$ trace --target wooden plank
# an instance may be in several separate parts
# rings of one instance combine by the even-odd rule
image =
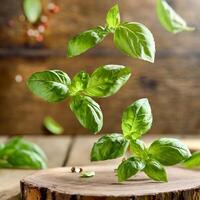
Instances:
[[[61,166],[64,162],[67,151],[71,140],[70,137],[62,137],[64,136],[59,137],[53,136],[46,137],[38,136],[40,137],[34,136],[26,136],[25,139],[27,139],[37,144],[43,149],[47,156],[48,160],[48,167],[57,167]],[[6,170],[0,170],[0,199],[3,200],[13,200],[18,199],[20,195],[19,194],[20,192],[19,183],[22,178],[28,175],[36,172],[38,170],[8,170],[4,169]]]
[[[165,200],[200,200],[200,171],[195,171],[183,169],[175,167],[170,167],[167,169],[169,181],[165,183],[153,181],[147,177],[144,173],[140,173],[133,177],[128,181],[121,183],[118,182],[114,170],[114,166],[106,166],[102,167],[98,166],[86,166],[82,168],[87,171],[95,171],[96,175],[91,178],[80,178],[79,174],[71,173],[70,168],[59,168],[47,170],[41,172],[25,178],[21,183],[22,193],[22,200],[35,200],[42,199],[67,200],[71,199],[90,200],[97,200],[101,199],[112,200],[128,200],[132,199],[139,200],[150,200],[154,199]]]
[[[68,166],[83,166],[91,164],[90,158],[90,154],[93,144],[97,141],[100,136],[97,136],[92,135],[88,136],[78,136],[76,137],[70,153],[69,156],[69,158],[66,164]],[[92,165],[107,165],[111,164],[115,165],[122,159],[120,158],[118,159],[110,160],[106,161],[92,162]]]
[[[0,108],[1,112],[0,119],[1,124],[0,129],[0,133],[40,134],[44,133],[42,127],[42,123],[45,116],[49,115],[56,119],[64,128],[66,134],[85,134],[90,132],[78,123],[74,115],[71,111],[66,101],[55,104],[49,104],[34,96],[27,88],[25,82],[33,72],[56,68],[63,70],[72,77],[81,70],[92,71],[98,66],[111,63],[121,64],[132,67],[132,76],[124,87],[122,87],[118,93],[111,97],[100,99],[96,99],[101,106],[104,116],[104,125],[102,133],[112,133],[120,130],[121,116],[124,109],[134,101],[140,98],[147,97],[151,103],[154,119],[151,133],[160,134],[166,134],[170,133],[179,135],[196,134],[200,134],[199,123],[199,112],[197,108],[200,107],[199,79],[200,75],[199,58],[194,55],[194,57],[177,58],[173,56],[169,59],[158,59],[154,65],[149,63],[131,59],[126,56],[119,58],[117,56],[109,57],[81,57],[72,59],[52,58],[41,60],[35,59],[30,61],[25,59],[2,59],[0,63],[0,73],[5,75],[0,78]],[[22,83],[17,83],[14,79],[17,74],[21,75],[23,79]],[[13,68],[14,64],[18,66]],[[12,102],[15,98],[15,103]],[[175,104],[176,110],[174,109]]]
[[[45,42],[41,45],[37,45],[40,47],[42,46],[54,49],[57,48],[64,50],[66,46],[66,41],[79,32],[98,25],[104,25],[106,13],[109,8],[117,2],[114,0],[102,0],[98,2],[94,2],[94,0],[87,0],[87,2],[79,0],[59,0],[57,4],[61,7],[61,11],[58,15],[49,15],[48,29]],[[151,29],[156,39],[157,44],[159,51],[160,48],[168,50],[173,48],[178,52],[182,51],[187,52],[194,51],[200,44],[198,37],[199,35],[199,30],[186,34],[176,36],[170,34],[161,27],[155,14],[155,7],[156,1],[152,0],[146,1],[137,1],[128,0],[124,1],[119,1],[122,21],[137,21],[145,24]],[[1,47],[20,46],[24,46],[27,40],[24,28],[25,24],[20,22],[18,19],[22,11],[21,2],[17,1],[10,2],[6,0],[0,8],[1,22],[1,34],[0,32]],[[188,0],[181,0],[175,0],[170,2],[172,5],[186,20],[190,24],[198,26],[198,21],[200,21],[199,10],[200,2],[196,0],[190,0],[190,9],[188,9]],[[112,36],[109,40],[105,40],[101,46],[107,48],[114,48],[112,41]],[[9,20],[14,20],[14,27],[9,27],[8,25]],[[44,0],[44,7],[46,9],[48,0]]]
[[[200,151],[200,136],[196,135],[185,136],[183,135],[162,135],[164,136],[160,135],[152,135],[146,134],[148,135],[144,135],[144,140],[147,144],[148,145],[149,145],[155,140],[163,137],[174,138],[180,139],[183,143],[185,143],[191,151]]]
[[[20,188],[19,184],[21,179],[27,176],[36,172],[36,170],[18,170],[10,169],[12,170],[2,169],[0,171],[0,199],[3,200],[18,200],[20,196]]]
[[[58,167],[62,166],[65,160],[66,155],[69,147],[70,146],[71,138],[66,136],[58,136],[60,137],[52,136],[26,136],[25,139],[27,139],[39,145],[44,151],[47,156],[48,160],[48,168],[57,167]]]

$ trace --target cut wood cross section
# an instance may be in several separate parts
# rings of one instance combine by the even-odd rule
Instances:
[[[26,136],[25,138],[39,145],[45,152],[47,156],[48,160],[48,167],[53,168],[53,167],[70,166],[86,166],[91,164],[90,157],[90,153],[93,143],[101,136],[88,135],[90,136],[78,136],[74,137],[64,136],[59,137],[51,136]],[[14,170],[0,169],[0,200],[19,200],[20,194],[20,180],[25,177],[38,171],[33,170]],[[188,145],[190,149],[195,150],[200,150],[200,139],[196,136],[192,136],[187,138],[183,138],[182,141]],[[99,166],[97,165],[104,165],[106,166],[111,165],[115,165],[121,161],[121,157],[120,159],[112,160],[104,162],[95,162],[91,165]],[[145,137],[145,141],[148,145],[153,140],[162,136],[158,135],[154,136],[149,136]],[[5,142],[7,138],[5,137],[0,137],[0,143]],[[174,136],[177,138],[181,138],[181,136]],[[174,137],[173,135],[169,137]]]
[[[83,170],[91,170],[96,172],[95,176],[91,178],[80,178],[79,174],[75,174],[71,172],[70,167],[45,170],[24,179],[21,182],[22,200],[41,200],[45,199],[52,200],[72,200],[70,199],[79,200],[128,200],[132,199],[137,200],[150,200],[154,199],[165,200],[172,200],[176,199],[187,200],[200,200],[200,171],[194,171],[173,167],[168,168],[169,182],[165,183],[156,182],[151,180],[143,174],[136,175],[134,178],[122,183],[118,183],[114,170],[115,166],[89,166],[87,167],[83,167]]]

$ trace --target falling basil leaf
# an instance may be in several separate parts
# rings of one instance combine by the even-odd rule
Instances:
[[[84,127],[90,130],[91,132],[96,133],[100,131],[103,125],[103,115],[99,105],[92,99],[90,97],[84,96],[74,96],[72,99],[71,103],[70,101],[70,107],[76,116],[76,117],[82,125]]]
[[[192,31],[195,29],[192,27],[188,27],[187,24],[182,17],[177,14],[170,6],[165,0],[157,0],[157,7],[156,5],[157,15],[159,20],[162,26],[168,31],[174,33],[178,33],[184,31]]]
[[[47,116],[48,117],[45,117],[43,124],[46,129],[51,133],[55,134],[56,135],[62,134],[64,130],[62,126],[51,117]]]
[[[90,78],[88,73],[87,73],[83,71],[80,72],[74,76],[74,79],[73,77],[72,82],[70,86],[70,95],[74,96],[75,95],[80,92],[85,90],[87,87],[88,82]]]
[[[30,23],[34,23],[38,21],[36,20],[38,20],[40,16],[42,11],[42,7],[41,0],[23,0],[23,5],[24,13],[26,17]]]
[[[117,4],[113,6],[108,12],[106,18],[106,25],[109,27],[107,28],[115,29],[120,23],[120,18],[119,7]]]
[[[93,146],[91,154],[91,161],[98,161],[103,160],[114,159],[120,157],[124,155],[127,149],[129,142],[124,138],[122,134],[112,133],[114,134],[106,135],[102,136]]]
[[[80,177],[83,178],[89,178],[95,176],[95,172],[93,171],[85,171],[81,172],[81,173]]]
[[[167,182],[167,174],[165,169],[158,161],[154,160],[148,160],[146,163],[146,165],[144,169],[145,174],[151,178],[152,179],[158,181]]]
[[[114,35],[114,42],[117,48],[118,48],[123,52],[128,55],[132,57],[141,59],[147,61],[154,63],[155,53],[155,44],[154,39],[152,34],[148,28],[142,24],[134,22],[130,22],[128,23],[124,23],[119,25],[116,29]]]
[[[187,168],[200,168],[200,151],[196,152],[194,152],[191,157],[190,157],[183,162],[183,166]]]
[[[99,27],[94,28],[81,33],[70,40],[69,39],[67,50],[67,56],[70,57],[77,56],[83,53],[89,49],[90,49],[96,45],[101,42],[108,33],[104,27],[99,26]]]
[[[124,136],[130,139],[137,139],[147,132],[151,127],[152,125],[153,118],[152,116],[150,104],[149,105],[148,99],[144,98],[136,101],[125,109],[122,116],[122,128]]]
[[[114,94],[127,82],[131,75],[131,72],[129,68],[121,65],[106,65],[96,69],[92,74],[91,77],[88,82],[87,88],[84,93],[89,96],[96,97],[106,97],[110,96]]]
[[[69,86],[71,83],[69,76],[65,73],[59,70],[48,70],[50,71],[37,72],[35,73],[28,79],[27,84],[30,90],[36,95],[40,97],[48,102],[56,102],[64,100],[68,95],[69,91]]]
[[[121,182],[126,180],[132,176],[133,176],[139,172],[140,171],[144,169],[145,165],[143,161],[135,157],[131,157],[121,163],[118,167],[117,171],[118,181]]]
[[[191,154],[187,146],[180,141],[180,140],[172,138],[162,138],[157,140],[156,140],[150,145],[149,149],[149,153],[153,158],[157,160],[163,165],[168,166],[177,164],[185,160],[191,156]]]

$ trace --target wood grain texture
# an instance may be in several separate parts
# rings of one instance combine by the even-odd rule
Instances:
[[[56,15],[51,15],[49,18],[49,27],[46,36],[45,42],[40,46],[55,49],[64,49],[67,40],[79,32],[98,25],[104,25],[106,12],[117,1],[113,0],[108,1],[104,0],[98,1],[88,0],[85,2],[78,0],[57,0],[58,4],[61,8],[61,12]],[[125,0],[127,1],[119,0],[121,15],[123,21],[137,21],[145,24],[150,28],[155,36],[157,44],[157,48],[160,49],[171,50],[173,46],[178,52],[189,52],[191,49],[193,52],[200,43],[198,39],[199,31],[175,36],[165,31],[160,25],[155,13],[155,7],[156,1],[152,0],[147,1],[143,0],[139,1]],[[26,41],[26,37],[24,37],[24,23],[21,23],[18,19],[22,12],[21,2],[13,0],[2,0],[2,5],[0,9],[1,21],[0,19],[1,34],[0,32],[1,47],[6,48],[12,46],[27,46]],[[189,5],[187,0],[174,0],[171,4],[186,20],[190,25],[199,26],[198,21],[200,20],[199,11],[200,2],[195,0],[191,0]],[[108,47],[113,49],[112,40],[108,40],[101,45],[103,47]],[[7,25],[9,20],[14,20],[14,26],[12,29]],[[47,5],[48,0],[43,0],[45,8]]]
[[[122,111],[135,100],[145,97],[149,98],[152,107],[154,119],[153,126],[150,133],[161,134],[200,134],[199,104],[199,84],[200,70],[198,66],[199,60],[197,57],[192,57],[180,58],[174,57],[158,59],[155,64],[150,64],[146,62],[131,59],[125,56],[117,57],[118,56],[106,57],[96,56],[93,58],[82,55],[81,59],[77,58],[72,59],[52,58],[44,59],[40,60],[36,59],[29,60],[25,59],[2,59],[0,63],[0,73],[4,75],[0,79],[1,90],[0,91],[0,106],[1,110],[0,121],[0,134],[40,134],[44,133],[42,126],[43,120],[46,115],[54,117],[64,128],[66,134],[84,134],[89,132],[80,125],[73,114],[70,110],[67,101],[55,104],[49,104],[32,95],[26,86],[26,81],[33,72],[49,69],[61,69],[68,73],[71,77],[81,70],[92,71],[99,66],[112,63],[117,64],[123,64],[131,67],[132,71],[132,76],[125,86],[116,94],[112,97],[100,99],[95,99],[100,103],[104,116],[104,125],[102,133],[121,132],[120,126]],[[22,83],[15,83],[15,76],[19,74],[23,77]]]
[[[40,136],[34,137],[36,136],[26,136],[25,139],[27,139],[39,145],[44,151],[47,156],[48,160],[47,162],[48,168],[58,167],[62,166],[65,161],[65,158],[69,148],[71,141],[71,137],[62,136],[58,137],[52,136],[48,136],[44,137]]]
[[[83,166],[90,165],[91,163],[90,159],[90,155],[92,148],[93,144],[97,141],[100,136],[76,136],[75,139],[74,143],[70,152],[69,157],[66,163],[67,166]],[[113,165],[118,163],[123,159],[121,158],[119,159],[110,160],[106,161],[92,162],[92,165],[106,165],[113,164]]]
[[[43,134],[42,124],[43,120],[46,115],[51,115],[63,125],[66,134],[89,134],[87,130],[81,127],[70,110],[66,101],[59,104],[47,104],[31,94],[27,89],[25,82],[32,73],[37,71],[56,68],[61,69],[72,75],[81,70],[93,71],[97,66],[110,63],[127,65],[133,67],[133,75],[127,84],[113,97],[98,100],[104,113],[104,127],[101,133],[120,132],[121,114],[124,108],[137,99],[144,97],[148,97],[152,105],[154,117],[154,124],[150,133],[161,134],[180,134],[184,135],[193,134],[200,134],[199,101],[200,91],[199,75],[200,77],[199,58],[200,54],[199,25],[200,18],[199,11],[200,1],[190,0],[189,5],[187,0],[175,0],[170,2],[175,9],[185,18],[188,23],[197,27],[196,31],[188,33],[183,33],[175,35],[166,32],[159,24],[155,14],[155,0],[144,1],[120,0],[119,1],[123,21],[137,21],[145,24],[151,29],[155,37],[157,51],[156,58],[156,62],[153,64],[132,59],[125,56],[115,49],[112,40],[112,36],[110,36],[101,44],[87,53],[76,58],[68,59],[65,56],[67,40],[76,34],[91,27],[104,23],[106,11],[117,1],[112,0],[108,1],[104,0],[99,1],[89,0],[87,2],[78,0],[57,0],[62,12],[50,18],[48,29],[45,42],[39,45],[33,45],[27,44],[24,34],[23,25],[19,22],[18,18],[22,12],[20,1],[10,0],[3,0],[0,9],[0,54],[1,58],[0,65],[0,73],[4,75],[0,78],[0,134]],[[15,78],[16,75],[21,75],[24,80],[20,83],[16,83]],[[13,28],[9,28],[7,24],[9,20],[14,20],[15,24]],[[45,6],[48,0],[44,0]]]
[[[168,200],[180,199],[183,200],[199,200],[200,196],[200,172],[196,171],[191,171],[174,167],[168,168],[169,183],[161,183],[153,181],[148,178],[141,173],[128,181],[119,184],[113,171],[113,166],[106,166],[102,167],[92,166],[87,167],[83,167],[83,170],[92,170],[96,171],[96,175],[91,178],[80,178],[78,174],[71,173],[70,168],[60,168],[43,171],[31,176],[27,177],[21,181],[22,200],[41,200],[46,199],[50,200],[65,199],[97,200],[109,200],[120,199],[128,200],[132,199],[141,200],[153,200],[151,199]]]

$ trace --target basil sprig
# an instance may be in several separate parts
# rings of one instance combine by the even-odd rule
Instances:
[[[174,165],[185,161],[185,163],[188,167],[199,163],[199,155],[193,155],[198,158],[195,158],[196,162],[194,162],[189,150],[187,146],[177,139],[169,138],[163,138],[156,140],[148,147],[146,145],[140,138],[145,133],[149,130],[152,124],[152,119],[153,119],[150,105],[148,99],[143,98],[136,101],[125,109],[122,116],[122,134],[115,134],[105,135],[100,138],[93,146],[91,154],[91,161],[96,161],[112,159],[118,158],[123,156],[124,158],[121,164],[118,166],[117,171],[118,181],[124,181],[138,173],[138,172],[143,171],[147,176],[156,181],[167,182],[167,174],[164,166]],[[132,155],[129,159],[125,159],[125,155],[128,148],[130,148]]]
[[[189,27],[183,18],[176,13],[172,7],[168,4],[166,0],[157,0],[157,2],[156,9],[158,18],[162,26],[168,31],[173,33],[177,33],[185,31],[193,31],[194,29],[193,27]]]
[[[90,49],[98,44],[111,32],[114,36],[114,42],[117,48],[129,56],[147,61],[154,62],[155,54],[155,44],[153,36],[149,29],[145,26],[143,24],[132,22],[127,23],[121,22],[120,17],[119,9],[118,5],[114,5],[108,12],[106,18],[106,25],[97,27],[81,33],[69,40],[67,48],[67,57],[71,57],[79,55]]]
[[[15,137],[11,139],[6,143],[1,145],[0,152],[0,168],[9,168],[38,169],[42,169],[47,167],[46,163],[47,159],[46,156],[41,148],[35,144],[24,139],[20,137]]]
[[[115,94],[128,80],[130,78],[131,72],[129,68],[121,65],[107,65],[97,68],[90,76],[87,72],[82,71],[75,75],[72,81],[65,72],[58,70],[53,70],[38,72],[35,73],[28,79],[27,84],[29,88],[33,93],[41,98],[46,101],[52,103],[59,102],[70,98],[70,107],[71,109],[82,126],[94,133],[98,132],[102,129],[103,123],[103,115],[100,106],[90,97],[99,97],[97,98],[107,97]],[[52,129],[60,132],[57,126],[52,127],[52,123],[48,120],[45,124]]]

